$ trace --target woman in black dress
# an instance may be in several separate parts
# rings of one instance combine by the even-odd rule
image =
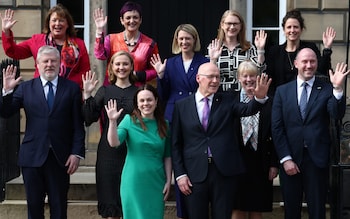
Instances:
[[[232,216],[232,219],[239,219],[246,218],[246,214],[251,219],[262,219],[262,212],[268,212],[272,211],[273,183],[273,179],[277,176],[279,164],[272,140],[271,135],[271,97],[259,112],[254,115],[236,120],[236,129],[239,133],[240,139],[240,147],[246,168],[246,172],[240,176],[239,181],[237,197]],[[249,102],[254,96],[254,92],[258,70],[257,66],[252,61],[243,61],[238,68],[238,78],[242,88],[240,92],[236,92],[240,102]]]
[[[300,11],[296,10],[290,10],[284,17],[282,21],[282,26],[286,40],[284,44],[274,46],[270,48],[267,56],[266,63],[267,67],[266,72],[272,79],[272,83],[270,87],[270,93],[273,95],[276,88],[278,86],[295,79],[297,74],[297,70],[294,66],[294,60],[298,52],[299,51],[304,48],[310,48],[317,54],[318,63],[317,74],[328,78],[328,72],[331,67],[331,56],[332,52],[331,48],[336,35],[335,30],[331,27],[327,27],[322,37],[323,41],[323,50],[322,55],[315,43],[301,40],[301,35],[306,28],[303,17],[301,15]]]
[[[121,145],[117,149],[110,147],[107,141],[108,118],[106,113],[104,107],[110,99],[117,99],[118,109],[123,108],[122,114],[117,122],[121,121],[125,114],[130,114],[133,109],[133,98],[138,88],[134,85],[135,77],[132,73],[134,69],[134,63],[130,53],[123,51],[115,53],[112,57],[108,67],[109,81],[110,85],[100,87],[94,97],[92,97],[92,91],[96,88],[97,82],[95,78],[95,73],[87,72],[83,79],[83,85],[84,89],[83,94],[84,101],[83,108],[83,112],[86,125],[88,126],[100,119],[101,131],[101,138],[98,145],[96,167],[96,182],[98,205],[98,212],[103,218],[118,219],[122,217],[122,210],[120,196],[120,178],[126,155],[126,148],[125,144]]]

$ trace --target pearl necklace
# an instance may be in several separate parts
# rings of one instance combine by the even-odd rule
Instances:
[[[124,40],[127,46],[132,47],[134,47],[137,43],[140,35],[139,33],[136,39],[136,41],[131,42],[127,39],[126,34],[124,31]]]

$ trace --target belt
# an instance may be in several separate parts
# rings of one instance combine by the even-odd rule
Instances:
[[[209,164],[213,163],[213,158],[212,157],[208,157],[208,162]]]

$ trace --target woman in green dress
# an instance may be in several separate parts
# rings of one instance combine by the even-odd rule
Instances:
[[[123,219],[163,219],[164,215],[164,205],[170,192],[171,178],[170,137],[168,122],[164,118],[163,112],[160,108],[159,98],[156,90],[152,85],[145,84],[139,88],[134,97],[134,109],[132,115],[126,115],[118,126],[117,121],[122,113],[123,109],[118,110],[116,100],[110,100],[105,107],[109,120],[109,124],[107,136],[109,144],[113,147],[118,146],[125,141],[128,150],[121,178],[121,195],[123,214]]]

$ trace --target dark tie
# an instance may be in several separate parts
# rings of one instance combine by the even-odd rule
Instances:
[[[54,101],[54,98],[53,85],[51,81],[48,81],[47,84],[49,87],[48,93],[47,96],[47,103],[50,110],[51,111]]]
[[[303,88],[300,98],[299,106],[301,115],[303,120],[305,119],[307,104],[307,88],[308,84],[307,82],[303,82],[303,85],[302,83]]]
[[[209,102],[209,101],[210,100],[206,97],[203,98],[204,103],[202,115],[202,125],[205,131],[206,129],[207,131],[208,121],[210,111]]]

